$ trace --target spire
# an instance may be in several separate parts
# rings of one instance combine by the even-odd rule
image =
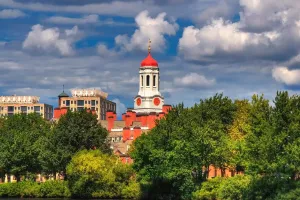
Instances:
[[[64,84],[63,87],[63,92],[57,97],[69,97],[69,95],[64,92]]]
[[[151,41],[149,37],[148,44],[148,52],[150,55],[151,51]]]

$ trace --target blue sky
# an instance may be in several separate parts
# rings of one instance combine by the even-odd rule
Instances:
[[[123,113],[126,107],[133,107],[133,99],[138,91],[138,71],[140,63],[147,55],[147,42],[150,37],[152,41],[152,55],[159,63],[161,78],[161,90],[167,104],[176,104],[182,102],[189,107],[200,100],[221,92],[233,99],[251,98],[252,94],[263,94],[271,100],[278,90],[288,90],[292,95],[300,92],[300,17],[300,2],[292,0],[279,1],[271,0],[133,0],[122,1],[108,0],[103,1],[93,0],[78,1],[70,0],[0,0],[0,95],[36,95],[41,97],[41,101],[57,106],[57,96],[62,90],[64,84],[67,92],[74,88],[100,88],[109,94],[109,99],[118,103],[118,113]]]

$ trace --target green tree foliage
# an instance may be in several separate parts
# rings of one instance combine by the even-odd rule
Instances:
[[[39,155],[39,159],[42,164],[44,171],[49,173],[60,172],[65,172],[67,164],[70,162],[72,156],[77,152],[84,149],[99,149],[104,152],[110,152],[108,144],[106,140],[107,134],[108,136],[108,131],[99,124],[96,116],[91,113],[85,111],[73,112],[68,112],[60,118],[58,122],[54,127],[51,133],[45,138],[41,141],[41,145],[44,149]]]
[[[228,146],[230,153],[229,160],[229,164],[230,168],[231,168],[237,171],[237,172],[244,171],[245,162],[244,158],[245,154],[245,137],[251,132],[251,128],[250,124],[249,115],[251,109],[251,105],[248,100],[236,100],[235,103],[236,107],[236,111],[234,115],[234,119],[229,129],[229,137],[227,141],[228,142]]]
[[[138,198],[140,194],[139,184],[135,181],[134,176],[134,172],[130,165],[123,164],[117,157],[105,154],[98,150],[84,150],[77,153],[72,159],[70,163],[67,168],[67,174],[69,178],[69,184],[71,192],[73,197],[88,198]]]
[[[201,189],[193,193],[193,199],[202,200],[213,200],[217,199],[228,200],[241,200],[246,199],[246,197],[248,193],[248,188],[250,184],[251,180],[251,177],[246,175],[242,176],[240,175],[236,175],[238,176],[228,178],[220,177],[215,178],[207,181],[202,184]]]
[[[182,104],[175,107],[168,114],[165,119],[160,120],[156,127],[150,131],[147,135],[143,135],[135,141],[131,154],[134,160],[133,168],[137,170],[140,179],[147,192],[147,198],[176,199],[189,199],[197,184],[205,180],[207,175],[203,167],[209,168],[211,164],[215,165],[224,169],[228,161],[229,152],[227,148],[228,129],[233,120],[233,115],[236,108],[230,99],[221,95],[216,95],[213,97],[205,100],[201,100],[200,104],[188,109],[184,108]]]
[[[14,174],[17,178],[18,181],[21,176],[30,173],[36,173],[41,171],[41,167],[39,163],[37,158],[39,153],[38,144],[39,138],[46,135],[49,130],[49,124],[39,115],[34,113],[29,115],[21,114],[15,115],[7,117],[0,129],[0,168],[3,173]]]

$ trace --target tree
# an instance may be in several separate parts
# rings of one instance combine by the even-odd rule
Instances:
[[[85,111],[73,112],[69,111],[59,119],[58,123],[54,127],[52,132],[44,139],[42,143],[44,151],[39,155],[39,159],[42,164],[44,171],[52,173],[57,172],[61,172],[65,173],[67,164],[70,162],[72,156],[77,152],[84,149],[98,149],[103,152],[110,153],[110,150],[106,139],[109,132],[98,123],[97,117],[91,113],[84,110]]]
[[[207,175],[206,171],[202,171],[204,166],[207,170],[211,164],[223,169],[227,166],[229,154],[227,148],[228,129],[233,120],[233,115],[235,111],[235,106],[229,98],[217,94],[213,97],[205,100],[201,100],[199,104],[191,108],[186,108],[181,104],[175,107],[166,115],[165,119],[161,119],[157,124],[157,126],[148,133],[141,136],[134,143],[130,154],[134,160],[133,166],[137,173],[148,195],[147,198],[162,199],[190,199],[192,193],[200,183],[206,180]]]
[[[244,171],[245,161],[244,157],[245,155],[245,138],[250,132],[251,131],[251,127],[249,118],[249,114],[251,109],[251,105],[248,100],[237,100],[235,101],[236,109],[237,109],[234,115],[234,118],[232,124],[229,129],[229,135],[228,144],[230,152],[231,153],[229,157],[230,158],[229,163],[230,167],[233,168],[238,172],[240,171]]]
[[[73,156],[71,161],[67,168],[67,174],[69,178],[69,186],[73,197],[88,198],[118,198],[123,197],[138,198],[140,193],[139,189],[139,185],[134,181],[134,172],[130,165],[124,164],[115,156],[102,153],[100,150],[84,150],[77,153]],[[132,194],[133,191],[136,194]]]
[[[3,125],[0,130],[0,167],[3,173],[14,174],[19,182],[21,175],[25,175],[29,172],[32,173],[36,173],[40,171],[41,167],[37,159],[39,150],[38,145],[39,138],[45,136],[49,128],[49,124],[39,115],[35,113],[31,114],[19,114],[7,117],[7,118],[3,123]]]

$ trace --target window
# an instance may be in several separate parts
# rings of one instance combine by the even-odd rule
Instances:
[[[141,75],[141,86],[143,86],[144,78],[143,77],[145,76]]]
[[[78,106],[84,106],[84,100],[78,100],[77,103]]]
[[[98,101],[96,101],[96,105],[98,105]]]
[[[146,86],[150,86],[150,75],[147,75],[146,78]]]
[[[14,107],[12,106],[8,106],[8,112],[14,112]]]
[[[71,101],[71,104],[73,104],[73,101]]]
[[[90,104],[90,101],[88,101],[88,104]]]
[[[23,112],[27,112],[27,107],[25,106],[21,106],[21,111]]]
[[[40,110],[40,106],[34,106],[34,110],[35,112],[39,112]]]
[[[92,106],[95,106],[95,100],[92,100],[91,103]]]
[[[70,100],[66,100],[66,105],[67,107],[70,106]]]
[[[63,104],[65,104],[65,101],[63,101]]]
[[[153,86],[156,87],[156,75],[153,75]]]
[[[87,101],[85,101],[85,104],[87,104]]]

